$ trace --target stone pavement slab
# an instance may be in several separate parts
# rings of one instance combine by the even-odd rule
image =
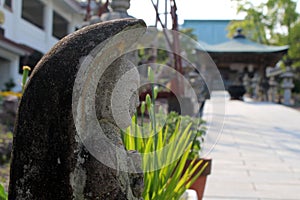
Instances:
[[[300,200],[300,112],[288,107],[271,103],[232,101],[226,100],[226,115],[225,120],[217,122],[213,121],[213,124],[225,123],[218,142],[209,155],[213,159],[212,168],[212,173],[208,178],[204,196],[204,200],[226,200],[224,199],[259,200],[263,199],[270,200]],[[205,109],[205,118],[209,119],[214,116],[211,102],[207,102]]]

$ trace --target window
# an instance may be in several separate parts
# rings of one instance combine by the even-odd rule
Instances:
[[[67,35],[68,33],[68,21],[59,14],[58,13],[54,11],[53,16],[53,33],[52,33],[56,38],[60,39]]]
[[[4,2],[4,6],[10,9],[11,11],[12,9],[12,0],[5,0]]]
[[[44,7],[43,3],[38,0],[23,0],[22,7],[22,18],[28,21],[33,24],[42,29],[44,28]]]

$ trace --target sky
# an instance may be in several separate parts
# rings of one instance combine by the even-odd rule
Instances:
[[[184,19],[243,19],[244,15],[242,14],[237,15],[236,11],[236,7],[234,3],[230,0],[176,0],[178,10],[177,12],[179,20],[179,24],[183,23]],[[137,18],[144,19],[148,26],[155,24],[155,12],[151,2],[151,0],[131,0],[131,6],[127,13]],[[160,12],[163,13],[164,11],[164,4],[165,0],[159,0],[160,4]],[[253,4],[258,4],[266,0],[252,0]],[[297,4],[297,11],[300,12],[300,1]],[[163,14],[160,18],[164,19]],[[152,0],[155,2],[158,0]]]

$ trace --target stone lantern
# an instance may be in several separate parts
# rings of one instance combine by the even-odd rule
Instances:
[[[269,83],[270,88],[269,89],[269,98],[271,102],[276,102],[277,92],[277,87],[278,85],[277,81],[276,81],[274,76],[271,76],[268,83]]]
[[[246,93],[250,94],[251,90],[251,79],[249,77],[248,73],[245,73],[243,77],[243,86],[245,87],[246,91]]]
[[[287,67],[286,68],[286,72],[281,75],[280,77],[283,78],[283,82],[281,86],[283,88],[284,92],[284,99],[283,104],[286,105],[291,105],[292,88],[294,88],[293,79],[294,75],[290,66],[289,66]]]
[[[256,73],[255,73],[253,78],[251,80],[252,96],[254,99],[258,98],[259,94],[258,87],[259,79],[260,79],[258,74]]]

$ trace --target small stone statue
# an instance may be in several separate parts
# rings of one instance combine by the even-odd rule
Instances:
[[[131,121],[126,119],[125,117],[117,118],[118,122],[116,122],[114,115],[121,116],[123,111],[126,112],[126,108],[129,108],[129,114],[132,115],[136,112],[136,108],[139,102],[138,95],[135,91],[132,97],[125,97],[132,94],[125,87],[133,83],[137,89],[138,82],[134,83],[133,80],[137,80],[138,73],[136,68],[124,55],[112,63],[104,72],[99,81],[96,92],[95,105],[97,118],[104,134],[116,148],[111,148],[105,144],[100,147],[102,136],[97,134],[87,136],[86,138],[85,145],[96,150],[93,151],[96,157],[105,155],[104,159],[107,164],[111,163],[117,167],[113,170],[99,162],[98,160],[93,157],[86,157],[89,159],[85,159],[85,164],[93,166],[93,168],[99,173],[87,174],[87,179],[92,179],[97,180],[99,176],[105,176],[109,182],[105,181],[97,184],[97,188],[95,188],[94,193],[90,196],[92,200],[100,196],[100,199],[120,199],[137,200],[141,197],[143,189],[143,174],[141,169],[142,168],[135,163],[141,163],[139,153],[134,151],[126,152],[122,143],[120,132],[120,128],[125,128],[131,125]],[[127,76],[127,80],[122,82],[122,91],[117,91],[119,99],[112,101],[113,98],[118,98],[113,96],[113,92],[118,82],[131,70],[131,78]],[[91,184],[87,183],[86,187],[95,187]],[[114,114],[113,106],[117,107]],[[130,105],[126,105],[127,101]],[[113,198],[111,197],[117,195]]]

